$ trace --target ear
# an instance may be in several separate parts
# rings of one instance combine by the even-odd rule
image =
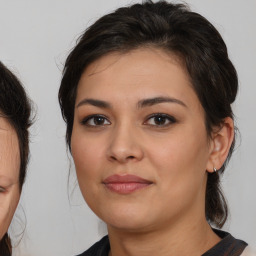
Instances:
[[[214,172],[214,168],[218,169],[217,170],[221,168],[225,161],[227,157],[232,143],[234,138],[234,123],[232,118],[228,117],[226,117],[221,127],[216,128],[212,133],[211,141],[210,146],[210,155],[207,163],[207,167],[206,168],[208,172]]]

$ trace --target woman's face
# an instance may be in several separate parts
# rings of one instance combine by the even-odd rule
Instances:
[[[20,195],[19,178],[20,160],[19,149],[19,145],[17,136],[16,132],[9,122],[6,118],[0,117],[0,239],[4,236],[9,226],[18,203]]]
[[[204,205],[206,182],[207,178],[206,171],[212,168],[210,157],[212,146],[205,127],[204,111],[190,83],[188,75],[177,58],[158,49],[138,49],[125,54],[110,54],[99,59],[87,67],[82,75],[78,85],[73,128],[71,143],[71,147],[81,191],[86,201],[93,211],[111,227],[130,230],[147,230],[162,227],[188,219],[193,220],[195,216],[204,216],[205,209]]]

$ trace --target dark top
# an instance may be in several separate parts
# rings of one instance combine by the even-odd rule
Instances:
[[[237,256],[241,255],[241,254],[247,245],[247,243],[241,240],[236,239],[230,234],[226,232],[214,229],[214,231],[222,240],[209,250],[202,255],[203,256]],[[105,236],[86,251],[78,256],[108,256],[109,250],[110,250],[110,246],[108,236]]]

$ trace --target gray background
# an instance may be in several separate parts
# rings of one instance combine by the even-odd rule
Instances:
[[[85,28],[101,16],[120,6],[135,2],[124,0],[78,0],[74,1],[64,0],[46,0],[42,1],[24,0],[0,0],[0,58],[21,80],[25,86],[27,91],[36,104],[35,109],[37,113],[35,125],[31,128],[31,156],[27,180],[22,195],[21,204],[18,209],[10,231],[13,233],[15,246],[14,255],[31,256],[69,256],[74,255],[84,250],[106,232],[104,227],[84,203],[77,186],[73,167],[68,158],[64,142],[65,126],[62,120],[57,100],[57,94],[64,60],[70,50],[75,44],[76,40]],[[256,64],[256,0],[187,0],[191,8],[205,16],[217,27],[227,44],[230,56],[238,71],[240,83],[240,89],[238,97],[233,107],[236,115],[236,122],[241,134],[241,138],[238,142],[236,151],[223,179],[223,185],[230,208],[231,216],[224,229],[231,231],[233,235],[248,242],[255,248],[256,244],[256,171],[255,149],[256,141],[256,119],[255,115],[256,107],[256,88],[255,84]],[[71,174],[68,184],[69,168]],[[22,235],[18,234],[23,231]]]

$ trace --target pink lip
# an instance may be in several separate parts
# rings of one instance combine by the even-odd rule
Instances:
[[[127,175],[113,175],[106,178],[103,182],[107,188],[112,191],[121,194],[128,194],[133,192],[144,188],[147,187],[152,184],[152,182],[148,180],[146,180],[140,177],[133,175],[125,174]]]

